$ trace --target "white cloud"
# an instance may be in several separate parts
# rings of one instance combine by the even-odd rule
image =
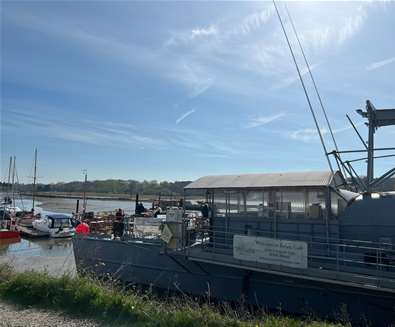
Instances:
[[[273,86],[272,89],[276,90],[286,88],[298,81],[300,80],[298,74],[295,67],[294,69],[294,73],[287,77],[282,80]],[[300,73],[302,77],[309,73],[309,71],[307,67],[300,69]],[[312,71],[320,65],[318,64],[314,64],[310,65],[310,70]]]
[[[248,34],[252,32],[253,31],[258,29],[264,25],[273,17],[274,12],[274,8],[271,4],[265,9],[254,13],[249,15],[243,19],[241,23],[230,33],[233,34]]]
[[[172,31],[170,37],[159,44],[142,45],[133,43],[130,39],[120,39],[111,37],[111,32],[107,35],[99,34],[94,30],[84,30],[66,20],[53,25],[52,20],[20,14],[20,17],[12,17],[13,21],[27,27],[75,42],[96,56],[98,54],[119,64],[142,66],[156,77],[172,80],[186,87],[188,94],[191,98],[201,95],[212,87],[236,94],[248,95],[261,93],[263,89],[274,90],[269,86],[279,84],[279,88],[287,87],[296,81],[297,77],[289,77],[294,70],[279,24],[275,19],[273,3],[258,3],[260,10],[234,12],[230,15],[220,15],[205,26],[196,25],[194,21],[190,27]],[[306,4],[289,4],[301,39],[309,58],[312,50],[315,56],[322,58],[330,51],[334,51],[361,30],[367,19],[367,4],[342,4],[340,9],[336,6],[310,3]],[[304,19],[308,15],[308,20]]]
[[[305,142],[309,142],[317,140],[319,140],[319,137],[316,128],[303,128],[305,129],[301,129],[293,131],[289,133],[288,132],[288,137],[292,139],[301,141]],[[343,133],[352,129],[352,126],[342,126],[344,127],[332,128],[333,134]],[[326,128],[321,128],[321,134],[324,136],[329,134],[329,130]],[[361,126],[365,124],[361,122],[362,123],[356,123],[355,126]]]
[[[319,137],[317,131],[317,129],[313,128],[304,128],[306,129],[302,129],[294,131],[289,133],[289,137],[292,139],[301,141],[305,142],[309,142],[317,140]],[[321,127],[321,131],[322,135],[324,135],[328,133],[327,129]]]
[[[170,76],[184,83],[187,87],[189,91],[189,97],[194,98],[202,94],[208,90],[213,84],[215,79],[212,74],[206,71],[205,68],[200,65],[193,63],[189,63],[185,62],[172,71]]]
[[[196,37],[214,35],[218,33],[218,32],[217,28],[214,26],[212,25],[206,28],[196,28],[191,31],[191,39],[195,39]]]
[[[376,62],[374,62],[369,64],[365,67],[367,71],[371,71],[380,68],[389,64],[395,63],[395,57],[392,57],[390,58]]]
[[[142,134],[142,133],[131,130],[131,125],[116,122],[106,121],[91,121],[87,120],[81,121],[74,121],[70,119],[63,120],[47,113],[39,115],[36,111],[29,111],[17,110],[7,110],[9,120],[16,122],[12,128],[31,130],[38,134],[44,135],[48,137],[62,139],[68,141],[99,145],[143,145],[160,146],[165,142]],[[116,126],[114,129],[108,126]]]
[[[357,14],[345,18],[343,25],[340,28],[338,33],[339,35],[338,42],[339,44],[343,43],[350,38],[360,30],[364,23],[367,17],[367,13],[364,7],[360,5],[357,9]]]
[[[175,124],[176,122],[176,126],[177,125],[184,120],[189,116],[195,112],[197,110],[193,109],[191,110],[190,110],[181,115],[176,121]]]
[[[247,128],[253,128],[268,124],[285,116],[285,113],[278,113],[280,114],[276,114],[268,116],[261,116],[252,118],[244,127]]]

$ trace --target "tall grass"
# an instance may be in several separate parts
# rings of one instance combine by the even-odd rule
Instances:
[[[187,297],[170,298],[165,300],[156,298],[152,295],[134,291],[126,291],[112,283],[105,283],[95,279],[83,277],[71,277],[67,275],[60,277],[53,277],[46,273],[34,272],[17,273],[5,265],[0,265],[0,297],[21,304],[34,305],[46,308],[64,311],[78,316],[91,317],[111,325],[156,326],[183,326],[187,327],[202,326],[218,327],[223,326],[250,326],[254,327],[261,326],[269,327],[286,326],[307,326],[314,327],[335,326],[328,323],[295,319],[283,316],[279,316],[260,313],[253,316],[246,311],[224,306],[220,308],[206,304],[200,304]]]

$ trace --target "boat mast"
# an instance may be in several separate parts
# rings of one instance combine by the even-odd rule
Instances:
[[[86,193],[87,177],[87,171],[85,168],[83,172],[85,176],[84,180],[83,189],[83,213],[87,212],[86,211],[87,204]]]
[[[12,201],[14,207],[15,205],[15,182],[16,166],[16,156],[13,157],[13,161],[12,178]]]
[[[371,193],[374,188],[381,184],[386,180],[395,175],[395,168],[391,169],[375,180],[374,177],[374,159],[376,158],[391,157],[395,156],[395,154],[388,155],[375,157],[374,155],[375,149],[376,151],[383,150],[387,151],[390,150],[395,150],[395,148],[374,148],[374,133],[379,127],[395,125],[395,109],[376,109],[370,100],[366,100],[366,111],[359,109],[357,111],[361,116],[368,119],[368,124],[369,132],[368,130],[367,158],[363,158],[367,160],[367,177],[366,188],[365,192]]]
[[[12,160],[12,156],[10,156],[9,166],[8,171],[8,176],[6,194],[7,192],[7,201],[8,201],[11,188],[10,181],[11,183],[11,174]]]
[[[34,214],[35,202],[35,193],[36,189],[37,171],[37,148],[35,148],[34,166],[33,184],[32,195],[32,211]]]

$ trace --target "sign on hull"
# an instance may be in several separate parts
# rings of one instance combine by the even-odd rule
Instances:
[[[283,240],[263,237],[258,237],[242,235],[234,235],[233,244],[233,254],[236,259],[283,266],[306,269],[308,266],[308,247],[306,242],[298,241]]]

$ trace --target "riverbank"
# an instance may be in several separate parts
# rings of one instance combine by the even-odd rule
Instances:
[[[109,201],[113,200],[122,201],[135,201],[135,195],[126,194],[106,193],[86,193],[85,195],[88,200],[98,200]],[[83,193],[77,192],[36,192],[36,198],[50,198],[73,199],[75,200],[83,198]],[[158,199],[158,195],[149,195],[139,194],[139,201],[152,202]],[[162,195],[160,200],[167,201],[172,200],[176,200],[182,197],[182,195],[174,195],[170,196]],[[21,192],[21,196],[31,196],[31,192]]]
[[[104,283],[93,279],[64,275],[60,277],[51,276],[45,273],[35,272],[17,273],[5,265],[0,265],[0,298],[20,304],[53,310],[81,316],[114,326],[186,326],[190,327],[207,326],[219,327],[224,326],[256,327],[261,326],[270,327],[284,326],[317,327],[343,326],[309,320],[303,320],[263,313],[250,315],[246,309],[237,309],[226,306],[217,307],[208,303],[200,304],[193,300],[184,296],[173,298],[159,299],[148,293],[139,293],[135,291],[126,291],[115,285],[108,282]]]

